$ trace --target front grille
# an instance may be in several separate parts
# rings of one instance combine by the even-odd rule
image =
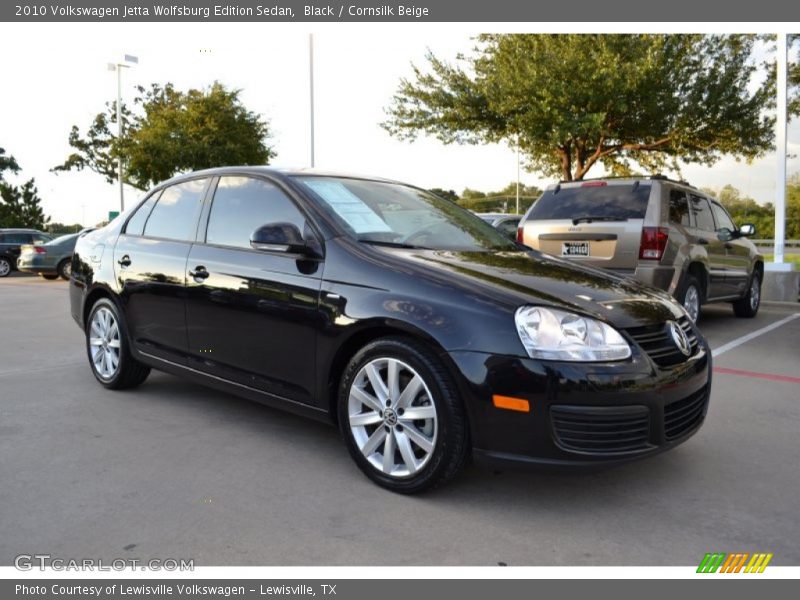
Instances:
[[[665,405],[664,416],[665,436],[667,440],[672,440],[677,438],[695,428],[702,422],[708,398],[708,391],[707,386],[697,392],[683,399]]]
[[[550,416],[556,440],[564,449],[586,453],[602,454],[623,453],[646,449],[649,445],[650,425],[650,414],[648,408],[642,405],[614,407],[593,407],[562,405],[555,405],[550,408]]]
[[[657,365],[663,367],[670,367],[685,361],[688,357],[681,352],[672,338],[666,322],[661,324],[627,329],[626,332]],[[695,353],[698,345],[697,337],[688,318],[682,317],[676,321],[687,335],[690,347],[690,356]]]

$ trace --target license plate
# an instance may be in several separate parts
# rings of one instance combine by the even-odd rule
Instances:
[[[562,242],[562,256],[589,256],[589,246],[588,242]]]

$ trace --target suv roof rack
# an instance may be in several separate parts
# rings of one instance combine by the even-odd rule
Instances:
[[[653,174],[651,175],[611,176],[591,178],[587,178],[580,180],[575,180],[571,181],[561,180],[558,183],[559,186],[565,183],[571,183],[597,181],[626,179],[633,180],[651,180],[666,181],[683,185],[696,189],[696,187],[684,180],[676,180],[662,174]]]

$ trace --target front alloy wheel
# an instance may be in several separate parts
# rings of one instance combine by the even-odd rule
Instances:
[[[760,299],[761,281],[759,273],[755,271],[751,278],[750,284],[745,295],[741,298],[732,303],[735,315],[742,318],[754,318],[758,312],[760,305]]]
[[[8,276],[12,270],[10,261],[6,258],[0,258],[0,278]]]
[[[412,338],[392,337],[375,340],[363,347],[349,362],[339,386],[338,407],[339,424],[352,458],[372,481],[392,491],[410,494],[430,489],[452,478],[463,466],[469,454],[469,439],[466,415],[455,385],[441,358],[426,345]]]
[[[389,476],[397,478],[407,477],[415,474],[429,462],[435,446],[437,433],[437,416],[432,394],[421,376],[406,363],[394,358],[379,358],[371,361],[360,369],[351,385],[348,403],[348,416],[351,433],[362,455],[375,468]]]

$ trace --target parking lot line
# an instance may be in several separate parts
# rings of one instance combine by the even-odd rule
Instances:
[[[715,374],[723,374],[738,375],[746,377],[765,379],[771,381],[784,382],[800,384],[800,377],[794,377],[776,374],[764,373],[756,372],[745,370],[720,367],[716,367],[713,369]]]
[[[733,340],[717,348],[712,350],[712,356],[716,358],[720,355],[770,331],[774,330],[799,317],[800,317],[800,313],[795,313],[776,322]]]

